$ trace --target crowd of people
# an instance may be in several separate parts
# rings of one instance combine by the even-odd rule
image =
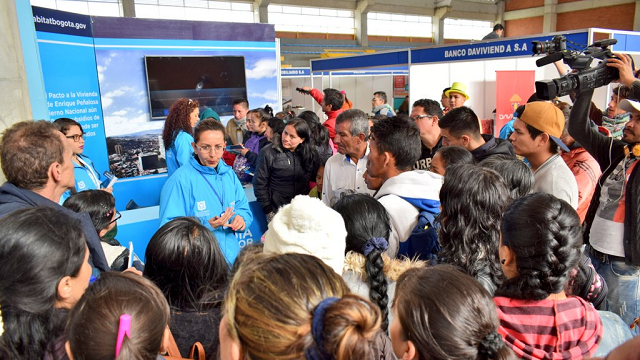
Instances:
[[[160,194],[159,227],[149,242],[143,263],[116,239],[118,214],[112,188],[104,186],[90,159],[83,155],[83,126],[71,119],[20,122],[5,130],[0,141],[0,161],[7,181],[0,188],[0,310],[2,316],[1,359],[161,359],[200,358],[229,360],[252,359],[576,359],[605,356],[609,359],[640,359],[640,210],[637,160],[640,156],[640,84],[629,57],[619,54],[607,63],[620,71],[620,84],[607,110],[598,117],[591,102],[593,89],[573,95],[573,104],[533,99],[516,110],[506,140],[481,133],[477,114],[463,103],[471,97],[464,83],[455,82],[443,90],[441,100],[420,99],[398,116],[388,104],[385,92],[374,92],[371,115],[355,108],[341,90],[304,88],[322,107],[324,122],[313,112],[272,114],[271,109],[250,109],[246,98],[233,101],[233,117],[225,127],[214,110],[201,108],[196,100],[182,98],[171,106],[163,133],[169,176]],[[249,183],[269,225],[260,243],[241,247],[237,238],[254,220],[245,191]],[[613,118],[627,120],[613,129],[598,128]]]

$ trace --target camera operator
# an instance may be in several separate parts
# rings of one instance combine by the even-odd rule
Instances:
[[[624,127],[622,140],[617,140],[601,134],[595,129],[591,127],[588,118],[590,104],[594,89],[586,89],[578,94],[570,114],[569,133],[577,141],[595,158],[603,172],[596,186],[584,223],[584,236],[587,250],[598,273],[605,278],[609,288],[607,299],[608,309],[619,314],[625,322],[630,325],[640,316],[640,294],[639,290],[640,272],[640,168],[637,161],[640,156],[640,102],[625,100],[620,102],[619,107],[632,114],[630,121]],[[616,55],[625,60],[611,61],[612,66],[619,68],[622,83],[629,80],[626,68],[632,69],[624,56]],[[640,327],[636,326],[632,331],[637,335]]]
[[[612,94],[607,108],[604,112],[598,108],[595,103],[591,102],[589,117],[597,126],[602,126],[608,130],[613,138],[620,140],[622,137],[624,126],[629,120],[632,114],[619,108],[619,103],[623,100],[629,98],[632,89],[625,85],[620,85],[612,90]],[[568,73],[567,67],[565,65],[561,60],[554,63],[554,64],[560,75],[562,76]],[[575,92],[571,92],[570,97],[575,102]]]
[[[640,77],[640,70],[634,68],[634,63],[630,56],[623,54],[615,53],[615,58],[607,59],[608,66],[618,69],[620,78],[619,78],[618,82],[630,88],[631,89],[629,99],[634,100],[640,100],[640,80],[637,78]],[[635,76],[633,75],[635,70]]]

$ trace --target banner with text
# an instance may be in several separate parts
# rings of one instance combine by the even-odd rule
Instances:
[[[73,119],[80,123],[86,136],[83,154],[91,158],[96,169],[101,174],[109,168],[108,163],[100,93],[98,82],[98,75],[91,26],[91,20],[89,16],[42,8],[33,6],[32,10],[36,32],[49,113],[49,121],[64,117]]]
[[[496,117],[494,129],[496,137],[504,125],[508,122],[513,119],[513,114],[518,107],[525,104],[534,91],[535,71],[531,70],[525,71],[496,71]]]

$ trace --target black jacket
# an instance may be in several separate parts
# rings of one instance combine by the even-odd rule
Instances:
[[[89,214],[85,212],[77,213],[65,208],[54,202],[32,191],[19,188],[9,182],[5,182],[0,188],[0,219],[14,211],[39,206],[44,206],[56,209],[80,221],[85,235],[85,239],[90,253],[90,259],[94,267],[102,272],[111,270],[107,261],[96,230],[90,218]]]
[[[477,162],[479,162],[491,156],[500,154],[507,155],[511,157],[515,158],[515,153],[512,145],[509,141],[504,139],[496,138],[492,135],[482,134],[483,139],[485,140],[485,144],[477,148],[471,152]]]
[[[253,180],[254,192],[257,199],[260,203],[265,214],[276,211],[282,206],[286,205],[297,195],[303,194],[307,195],[310,191],[309,182],[314,181],[317,170],[317,154],[313,148],[313,159],[310,163],[304,164],[301,151],[292,152],[281,148],[280,137],[275,137],[273,142],[262,149],[259,154],[258,165]]]
[[[621,140],[615,140],[600,133],[595,129],[591,127],[588,115],[590,102],[593,94],[593,90],[587,90],[578,95],[571,111],[569,121],[569,134],[591,154],[599,164],[603,172],[597,184],[584,223],[584,239],[585,243],[589,242],[590,229],[600,203],[602,185],[607,178],[615,169],[619,163],[625,159],[624,149],[629,145]],[[640,179],[639,175],[640,163],[634,167],[625,187],[625,215],[623,241],[625,253],[625,262],[630,265],[640,266]]]

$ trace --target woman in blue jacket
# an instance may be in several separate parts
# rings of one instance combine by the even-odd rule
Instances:
[[[75,189],[66,191],[61,197],[60,204],[61,204],[74,193],[87,190],[94,190],[101,189],[101,181],[99,173],[95,168],[90,158],[82,154],[84,149],[85,141],[85,135],[83,130],[81,124],[74,120],[69,118],[60,118],[52,122],[64,135],[71,146],[73,153],[72,160],[74,167],[75,185]],[[113,189],[111,187],[103,189],[111,193]]]
[[[200,122],[196,127],[194,134],[193,148],[195,155],[190,158],[188,163],[177,170],[168,180],[163,187],[160,198],[160,226],[175,218],[183,216],[190,216],[195,217],[214,234],[228,263],[233,264],[240,248],[235,232],[242,232],[250,225],[253,219],[245,193],[237,177],[230,166],[220,161],[225,147],[225,128],[221,123],[212,119],[207,119]]]
[[[193,130],[199,119],[199,103],[195,100],[185,98],[181,98],[172,104],[165,122],[162,135],[165,151],[168,174],[170,176],[179,168],[187,163],[192,156],[193,152],[192,146],[193,140]]]

